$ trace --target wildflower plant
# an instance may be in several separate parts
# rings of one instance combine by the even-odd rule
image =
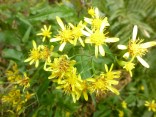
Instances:
[[[56,20],[60,28],[55,36],[50,39],[49,42],[51,49],[47,47],[49,46],[39,45],[37,46],[36,42],[33,39],[33,50],[30,51],[29,58],[25,60],[25,62],[30,62],[30,66],[34,62],[36,62],[34,67],[38,67],[40,59],[44,60],[44,70],[52,74],[47,78],[51,81],[57,83],[56,89],[61,89],[64,93],[72,96],[74,102],[78,101],[83,94],[85,101],[89,100],[87,95],[95,93],[97,95],[100,93],[105,94],[110,91],[118,95],[120,94],[118,89],[113,86],[118,85],[120,76],[121,74],[121,70],[117,70],[113,71],[113,62],[109,70],[107,64],[103,64],[106,72],[101,71],[97,74],[98,73],[94,73],[89,77],[81,77],[81,71],[77,70],[76,64],[80,62],[73,59],[77,57],[76,53],[69,56],[63,52],[65,46],[69,44],[74,48],[78,47],[78,40],[81,45],[81,50],[86,51],[85,45],[90,47],[86,49],[92,48],[92,45],[95,45],[95,59],[98,59],[98,57],[104,58],[106,53],[104,48],[107,47],[109,48],[109,43],[114,43],[120,40],[116,37],[110,37],[106,35],[108,34],[107,27],[111,25],[108,22],[108,18],[100,15],[98,8],[92,8],[88,10],[89,15],[91,15],[91,18],[84,18],[84,21],[80,21],[75,27],[72,23],[65,24],[59,16],[56,16]],[[136,39],[137,33],[137,26],[135,25],[133,29],[133,33],[132,38],[127,46],[123,45],[118,45],[118,49],[127,49],[128,51],[122,56],[129,58],[129,61],[125,61],[119,62],[123,67],[124,70],[125,68],[130,74],[132,77],[132,71],[135,67],[134,59],[137,58],[145,67],[149,68],[149,66],[141,57],[147,53],[147,48],[151,47],[156,45],[156,42],[151,42],[141,43],[144,40]],[[51,25],[48,29],[44,24],[44,30],[42,27],[42,33],[36,34],[43,36],[43,43],[46,37],[51,37],[50,33]],[[52,53],[55,47],[56,42],[60,48],[57,49],[63,53],[59,53],[56,49],[55,51],[58,55],[56,58]],[[84,56],[80,54],[82,53],[78,53],[77,52],[78,56]],[[93,57],[92,55],[89,56]]]
[[[39,116],[47,116],[45,117],[58,116],[92,116],[96,117],[101,116],[117,116],[121,117],[128,116],[132,116],[135,109],[140,107],[148,113],[155,113],[156,109],[156,104],[154,99],[150,101],[145,101],[145,98],[149,96],[150,94],[147,90],[149,86],[145,83],[145,79],[140,80],[134,77],[137,75],[143,76],[136,70],[144,68],[143,73],[147,68],[151,69],[151,63],[146,60],[150,48],[156,47],[156,42],[155,40],[147,42],[140,33],[144,25],[138,22],[132,23],[128,27],[132,35],[122,37],[116,26],[121,23],[127,28],[122,21],[124,15],[120,16],[112,16],[108,13],[105,14],[96,7],[89,7],[90,3],[79,0],[75,2],[81,4],[82,9],[88,10],[88,14],[78,9],[78,13],[76,16],[74,11],[66,16],[66,10],[75,8],[74,7],[73,1],[63,0],[61,4],[56,0],[56,8],[50,5],[45,5],[39,4],[36,6],[31,8],[27,18],[18,13],[14,16],[17,18],[11,25],[12,26],[22,24],[15,21],[18,20],[24,23],[28,28],[22,39],[20,40],[20,36],[17,34],[22,46],[15,46],[18,51],[23,52],[21,55],[13,51],[15,55],[13,57],[14,63],[10,62],[9,65],[5,71],[3,82],[0,81],[0,104],[6,111],[2,110],[1,114],[2,116],[6,113],[11,113],[7,116]],[[114,21],[114,17],[118,17],[119,22],[113,26]],[[9,51],[6,55],[2,53],[2,55],[12,57],[8,55],[13,52]],[[147,30],[143,29],[149,37],[150,37]],[[70,6],[70,8],[61,5],[65,4]],[[136,96],[143,96],[141,100]],[[108,6],[114,2],[106,1],[110,3]],[[127,85],[128,85],[124,91],[123,88]],[[2,35],[2,38],[8,36]],[[120,14],[120,10],[116,12]],[[50,16],[46,14],[50,12]],[[7,20],[4,24],[8,24]],[[0,66],[1,64],[1,56],[0,58]],[[115,33],[111,30],[116,30]],[[30,17],[34,15],[37,17]],[[71,20],[68,15],[72,17]],[[139,89],[141,85],[143,88]],[[38,29],[39,26],[42,29]],[[6,64],[9,61],[5,61]],[[9,46],[11,48],[15,47]]]

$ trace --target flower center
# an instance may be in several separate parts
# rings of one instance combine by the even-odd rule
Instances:
[[[43,36],[48,37],[51,33],[47,30],[46,29],[43,33]]]
[[[37,60],[40,58],[40,54],[39,50],[35,49],[33,49],[30,54],[30,55],[32,58],[33,59],[36,61]]]
[[[66,60],[66,58],[62,58],[59,63],[59,67],[60,71],[67,71],[67,70],[69,67],[69,62],[70,61]]]
[[[77,38],[81,37],[82,35],[81,28],[79,27],[74,27],[72,31],[74,37]]]
[[[147,49],[146,48],[142,48],[140,45],[140,43],[143,41],[141,40],[138,40],[134,41],[130,41],[129,45],[128,46],[128,50],[130,54],[130,55],[135,56],[142,56],[146,54],[147,53]]]
[[[93,28],[98,29],[100,29],[102,22],[102,20],[98,18],[96,18],[92,20],[92,24]]]
[[[73,39],[72,32],[69,28],[66,29],[59,32],[59,38],[60,38],[62,42],[66,42],[72,40]]]
[[[98,46],[103,44],[105,39],[105,35],[98,30],[99,31],[95,31],[95,33],[93,33],[90,37],[91,42]]]
[[[130,62],[127,62],[124,67],[127,71],[130,71],[135,68],[135,66],[134,68],[135,64]]]

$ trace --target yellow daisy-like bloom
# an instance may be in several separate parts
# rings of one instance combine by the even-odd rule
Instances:
[[[84,20],[86,23],[87,21],[87,23],[92,25],[93,30],[98,30],[102,27],[100,26],[103,26],[103,30],[106,26],[109,26],[109,24],[106,16],[105,18],[100,17],[98,8],[95,8],[93,13],[93,9],[91,9],[87,12],[90,14],[91,14],[92,18],[86,18],[85,16]]]
[[[126,109],[127,109],[127,103],[125,101],[121,101],[123,102],[121,103],[123,108]]]
[[[152,102],[148,101],[145,101],[145,106],[149,108],[147,109],[150,111],[156,112],[156,105],[155,100],[150,101]]]
[[[95,77],[95,81],[90,84],[90,88],[89,88],[91,92],[95,92],[98,96],[100,93],[106,93],[107,91],[111,91],[117,95],[119,95],[119,91],[112,86],[113,85],[117,85],[118,83],[118,81],[111,79],[107,79],[109,78],[105,77],[105,74],[100,74],[100,76]]]
[[[83,41],[81,37],[83,36],[82,30],[84,29],[85,25],[81,23],[83,22],[81,20],[77,26],[72,25],[74,24],[69,23],[70,27],[72,28],[72,32],[74,40],[74,45],[76,45],[77,41],[78,39],[80,43],[83,47],[85,46]]]
[[[81,83],[82,91],[81,91],[85,100],[88,101],[88,93],[87,95],[89,84],[90,86],[90,82],[95,82],[95,79],[91,78],[88,78],[84,80],[83,79]]]
[[[105,67],[106,72],[105,75],[108,79],[120,78],[120,76],[121,72],[119,71],[112,71],[114,64],[111,65],[110,69],[108,69],[108,67],[106,64],[104,65]]]
[[[60,41],[61,44],[59,48],[59,51],[63,51],[64,48],[67,42],[68,42],[74,45],[73,35],[72,31],[70,27],[66,27],[63,23],[61,19],[57,16],[56,19],[58,23],[62,30],[58,32],[60,33],[54,38],[50,39],[50,42],[53,42]]]
[[[88,14],[92,16],[93,18],[95,15],[95,9],[91,7],[91,8],[88,9]]]
[[[124,64],[123,68],[127,70],[130,74],[131,78],[132,76],[132,71],[135,67],[135,64],[130,61],[128,62],[124,62]]]
[[[74,64],[77,62],[73,60],[69,60],[68,56],[67,55],[63,55],[58,58],[55,58],[53,62],[54,63],[46,63],[45,71],[46,70],[47,71],[51,71],[52,72],[51,76],[48,77],[49,79],[58,78],[58,82],[69,72],[71,72],[71,69],[72,71]]]
[[[29,93],[28,90],[24,96],[25,100],[23,101],[27,102],[31,97],[35,95],[34,93]]]
[[[119,41],[119,38],[109,38],[105,36],[107,35],[103,33],[103,28],[104,28],[101,24],[101,26],[100,30],[93,31],[86,27],[85,27],[87,31],[82,31],[85,36],[87,36],[86,40],[85,38],[85,43],[95,44],[95,56],[98,57],[98,53],[99,51],[101,55],[104,56],[105,56],[105,52],[103,46],[101,46],[107,43],[115,42]]]
[[[40,58],[46,62],[51,62],[51,59],[50,59],[54,46],[51,46],[50,49],[45,45],[40,45],[41,51],[40,49],[41,57]]]
[[[63,91],[67,94],[73,95],[72,96],[74,104],[80,97],[81,95],[82,86],[81,85],[82,79],[81,81],[81,76],[76,74],[76,68],[74,68],[69,72],[67,73],[65,79],[61,80],[61,82],[59,82],[59,87],[58,85],[57,89],[63,89]]]
[[[147,49],[151,47],[156,45],[156,41],[147,42],[145,43],[141,43],[144,41],[139,39],[136,40],[138,28],[137,29],[137,25],[135,25],[133,29],[132,38],[133,39],[129,42],[128,46],[122,45],[118,45],[118,48],[122,50],[128,49],[127,50],[129,51],[127,52],[122,56],[125,58],[129,58],[129,56],[133,57],[131,58],[136,57],[138,60],[144,67],[149,68],[149,67],[148,63],[144,60],[143,61],[142,56],[146,54],[148,51]]]
[[[51,36],[52,32],[50,32],[51,28],[51,26],[48,27],[48,29],[46,25],[45,24],[43,28],[41,28],[41,31],[43,32],[36,34],[39,35],[43,36],[42,42],[43,41],[44,42],[46,38],[51,38]]]
[[[33,48],[34,49],[30,50],[29,58],[28,58],[23,62],[30,62],[30,65],[34,63],[35,61],[35,67],[38,67],[39,63],[39,60],[41,56],[40,51],[40,47],[37,47],[36,43],[33,39],[32,44],[33,44]]]
[[[119,114],[118,112],[118,117],[124,117],[124,112],[122,110],[118,110]]]
[[[7,70],[5,74],[6,74],[8,82],[9,81],[10,82],[14,82],[14,83],[20,80],[21,78],[20,74],[19,76],[19,71],[16,63],[14,63],[14,64],[11,69],[12,70]]]

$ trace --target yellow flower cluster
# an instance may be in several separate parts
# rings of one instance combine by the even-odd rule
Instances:
[[[106,93],[107,91],[111,91],[116,94],[118,95],[119,94],[118,90],[113,87],[113,85],[118,85],[118,81],[114,78],[119,78],[120,76],[120,72],[118,71],[112,71],[113,67],[113,64],[109,70],[107,65],[105,65],[105,67],[106,73],[102,73],[91,78],[88,78],[82,79],[80,74],[78,74],[77,69],[77,68],[73,66],[76,64],[76,60],[70,60],[68,56],[67,55],[63,55],[53,56],[54,54],[53,50],[54,46],[52,44],[50,49],[49,50],[48,46],[42,45],[38,45],[38,47],[36,43],[33,39],[32,43],[33,45],[33,50],[30,50],[29,57],[24,61],[26,62],[30,62],[30,65],[34,63],[35,63],[35,67],[38,67],[39,65],[40,60],[43,60],[44,64],[44,70],[47,71],[51,72],[51,74],[48,78],[52,80],[53,82],[57,82],[58,86],[55,88],[60,89],[61,89],[66,93],[71,95],[72,97],[74,102],[76,102],[80,97],[82,95],[84,96],[85,100],[88,100],[88,93],[96,93],[97,95],[100,93]],[[77,25],[73,25],[72,23],[68,23],[67,25],[64,24],[60,17],[56,16],[56,20],[59,25],[61,29],[59,30],[55,37],[50,39],[50,42],[55,42],[59,41],[60,42],[59,51],[63,51],[64,47],[68,44],[71,44],[75,46],[79,44],[83,47],[85,47],[85,43],[94,44],[95,46],[95,56],[98,57],[98,53],[100,53],[104,57],[105,53],[103,46],[107,46],[106,43],[109,43],[119,41],[119,39],[117,38],[110,38],[108,37],[106,32],[105,31],[109,24],[107,20],[107,17],[101,17],[97,8],[92,8],[88,10],[88,12],[91,16],[91,18],[84,18],[84,22],[80,21]],[[41,29],[41,33],[36,34],[43,37],[42,41],[44,42],[46,38],[50,38],[52,33],[50,30],[51,30],[51,26],[47,27],[45,24]]]
[[[6,74],[8,82],[11,85],[8,85],[8,91],[6,92],[5,93],[2,97],[2,102],[7,104],[8,105],[12,107],[12,110],[7,110],[12,112],[14,112],[12,113],[17,112],[19,115],[21,111],[23,108],[24,110],[24,104],[34,95],[33,93],[29,93],[28,89],[30,86],[30,80],[26,73],[23,74],[25,75],[20,75],[19,71],[17,67],[17,64],[14,64],[12,67],[12,69],[6,71]]]
[[[39,45],[38,47],[36,43],[33,39],[32,44],[33,44],[33,48],[31,51],[30,49],[29,58],[28,58],[23,62],[30,62],[30,65],[34,63],[35,61],[35,67],[38,67],[39,65],[39,60],[44,60],[42,61],[47,62],[51,61],[50,57],[52,56],[53,47],[55,46],[51,46],[50,49],[45,45]]]
[[[74,102],[76,102],[82,94],[87,101],[88,99],[88,93],[96,93],[96,95],[108,93],[106,91],[110,91],[118,95],[119,95],[119,91],[113,87],[118,84],[118,80],[116,79],[120,77],[120,71],[113,71],[113,63],[109,70],[107,65],[104,65],[105,73],[102,72],[98,74],[91,74],[94,75],[90,78],[82,78],[77,69],[74,65],[76,64],[76,60],[70,60],[68,55],[60,55],[57,53],[53,52],[55,44],[59,44],[58,50],[62,52],[67,45],[70,44],[74,46],[79,45],[83,46],[81,48],[85,49],[86,44],[90,48],[93,44],[95,47],[95,55],[96,59],[99,55],[105,56],[105,52],[104,47],[108,46],[107,43],[113,43],[119,41],[119,38],[113,37],[108,37],[107,27],[110,26],[107,18],[100,15],[98,8],[92,8],[87,11],[91,18],[84,17],[84,21],[80,21],[76,26],[71,23],[64,24],[60,17],[56,16],[56,20],[60,28],[55,36],[51,38],[51,26],[47,27],[45,24],[41,31],[43,32],[36,34],[43,37],[42,41],[44,42],[47,37],[51,43],[47,43],[50,45],[37,45],[35,41],[32,41],[33,47],[30,51],[29,56],[24,62],[30,62],[30,65],[35,63],[35,67],[38,67],[40,60],[44,62],[44,70],[52,73],[48,78],[57,83],[58,84],[57,89],[62,89],[66,93],[72,96]],[[122,56],[129,59],[126,61],[119,61],[123,68],[127,70],[132,77],[132,71],[135,67],[134,60],[136,57],[141,63],[141,64],[148,68],[149,66],[141,57],[147,53],[147,48],[151,47],[156,45],[155,41],[143,43],[141,42],[144,40],[136,39],[137,31],[137,26],[134,26],[133,32],[132,39],[127,46],[123,45],[118,45],[118,48],[123,50],[125,49],[129,50]],[[60,43],[53,43],[58,42]]]
[[[128,59],[128,62],[122,62],[122,64],[123,68],[127,70],[130,74],[132,77],[132,69],[136,68],[135,67],[135,64],[133,62],[136,57],[137,59],[144,67],[149,68],[149,66],[147,62],[141,57],[144,56],[148,51],[147,49],[153,46],[156,46],[156,41],[146,42],[147,43],[142,43],[143,41],[143,39],[136,39],[137,37],[138,28],[136,24],[133,29],[132,38],[129,42],[127,46],[125,45],[118,45],[118,48],[122,50],[127,50],[127,52],[122,56],[126,59]]]
[[[100,75],[93,78],[88,78],[84,80],[82,79],[80,74],[77,74],[77,70],[74,66],[76,62],[77,61],[71,60],[69,59],[67,55],[63,55],[58,58],[55,58],[53,62],[46,63],[46,67],[44,69],[51,72],[51,74],[49,77],[53,82],[57,82],[58,86],[55,88],[60,89],[61,89],[67,94],[68,94],[72,95],[73,101],[76,102],[80,97],[82,95],[84,96],[85,100],[88,100],[88,92],[93,93],[95,92],[98,96],[99,93],[106,93],[107,91],[111,91],[116,94],[119,95],[119,94],[118,90],[113,87],[112,85],[116,85],[119,83],[113,78],[119,78],[120,76],[120,71],[112,71],[113,67],[113,64],[110,69],[109,71],[107,65],[105,65],[106,73],[101,73]]]
[[[64,25],[64,24],[61,19],[57,16],[56,19],[58,23],[61,28],[61,31],[58,31],[58,35],[55,36],[55,38],[50,39],[50,42],[53,42],[60,41],[61,44],[59,48],[59,51],[63,51],[63,50],[65,46],[68,42],[74,45],[78,44],[77,43],[77,39],[84,48],[84,42],[86,43],[95,44],[95,56],[98,57],[98,53],[99,51],[102,56],[106,55],[104,50],[103,45],[106,45],[106,43],[110,43],[119,41],[119,38],[111,38],[107,37],[106,33],[103,32],[105,31],[107,26],[109,26],[109,24],[107,20],[107,17],[100,17],[99,12],[99,11],[97,8],[93,9],[93,8],[89,10],[89,15],[90,13],[92,17],[90,18],[84,18],[85,23],[84,24],[81,20],[77,26],[72,25],[74,24],[69,23],[69,26]],[[90,30],[87,26],[88,23],[91,28]],[[86,37],[84,41],[82,38],[82,36],[84,36]]]

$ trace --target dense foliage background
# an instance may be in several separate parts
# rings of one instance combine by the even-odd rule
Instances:
[[[27,73],[31,80],[30,85],[31,85],[30,92],[35,93],[35,95],[28,100],[23,109],[19,113],[7,111],[12,108],[0,101],[0,117],[15,117],[19,116],[24,117],[71,117],[69,116],[78,117],[92,117],[124,117],[118,113],[123,110],[125,117],[151,117],[156,116],[156,113],[149,111],[147,107],[144,106],[145,101],[150,101],[156,99],[156,71],[155,73],[156,65],[156,47],[152,47],[144,58],[149,63],[150,67],[149,69],[145,68],[140,64],[138,63],[133,71],[133,77],[129,77],[128,73],[123,73],[121,77],[117,89],[121,91],[119,97],[113,94],[101,95],[97,97],[94,95],[89,95],[89,99],[87,102],[82,98],[74,104],[72,98],[59,90],[55,89],[55,85],[48,78],[49,74],[42,69],[43,65],[41,64],[37,69],[33,66],[28,65],[28,63],[24,63],[24,61],[28,56],[29,51],[32,47],[32,40],[34,40],[38,43],[42,43],[42,39],[36,35],[44,24],[51,25],[53,35],[57,34],[58,25],[56,21],[56,16],[59,16],[65,22],[77,23],[85,17],[88,16],[87,11],[89,7],[98,7],[101,12],[104,16],[107,16],[110,24],[109,31],[109,36],[120,38],[120,41],[110,46],[111,51],[116,54],[114,56],[108,51],[105,52],[111,54],[103,58],[101,56],[96,60],[93,59],[94,63],[85,62],[88,60],[87,56],[81,58],[77,57],[76,60],[81,60],[81,64],[77,65],[80,71],[82,70],[87,71],[89,68],[89,64],[94,64],[95,70],[106,64],[111,65],[112,61],[115,61],[115,56],[119,57],[123,54],[115,47],[119,44],[126,44],[131,38],[133,26],[137,25],[139,29],[138,36],[146,41],[152,41],[156,40],[156,0],[48,0],[0,0],[0,98],[2,98],[7,92],[9,86],[14,84],[9,83],[5,74],[6,70],[10,69],[14,62],[17,63],[20,73],[28,72]],[[70,46],[65,49],[64,53],[71,55],[76,51]],[[90,76],[88,71],[81,74],[84,77]],[[127,107],[125,109],[122,104],[123,100],[127,103]],[[114,67],[117,69],[121,69],[116,62]]]

